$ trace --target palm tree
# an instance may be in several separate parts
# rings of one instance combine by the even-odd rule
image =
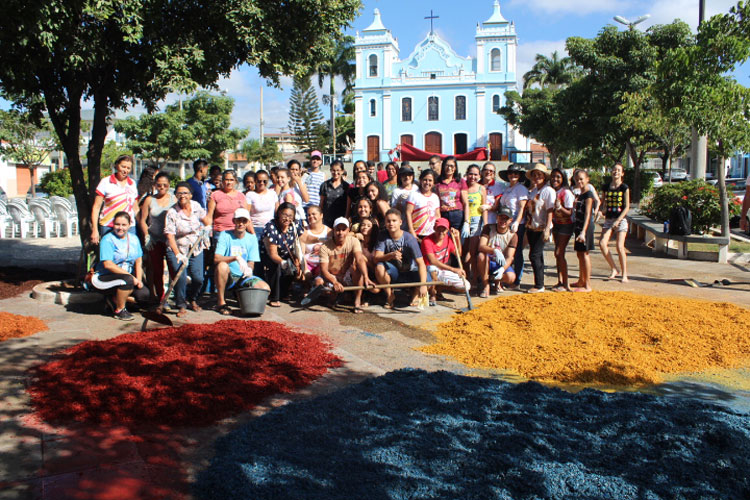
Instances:
[[[345,81],[345,88],[342,94],[350,93],[353,89],[353,82],[356,72],[356,67],[354,63],[355,56],[354,39],[352,36],[345,36],[336,41],[336,45],[330,59],[323,61],[317,67],[319,87],[323,87],[325,77],[328,76],[330,81],[329,94],[323,97],[323,102],[330,105],[331,148],[331,152],[335,155],[336,149],[335,110],[335,77],[339,76]]]
[[[581,74],[581,69],[575,65],[570,57],[566,57],[560,58],[558,52],[554,51],[550,58],[541,54],[537,54],[535,58],[535,63],[531,70],[524,74],[523,80],[524,80],[523,88],[524,90],[536,83],[543,88],[548,87],[553,89],[557,89],[565,86],[570,83]]]

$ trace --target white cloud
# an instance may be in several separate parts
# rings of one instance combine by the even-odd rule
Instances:
[[[689,24],[694,30],[697,29],[699,14],[698,0],[657,0],[652,3],[642,5],[643,13],[649,13],[652,17],[639,26],[645,28],[658,24],[668,24],[672,22],[676,19],[680,19]],[[737,0],[713,0],[710,2],[706,2],[705,19],[708,19],[714,15],[728,12],[731,7],[737,4]]]
[[[533,11],[538,11],[557,14],[561,13],[579,15],[586,15],[597,12],[614,12],[626,8],[629,3],[623,0],[580,0],[573,2],[561,0],[511,0],[510,5],[516,7],[523,7]]]
[[[531,69],[535,63],[535,58],[538,53],[549,57],[554,51],[558,51],[560,58],[567,56],[565,48],[565,40],[548,41],[542,40],[529,42],[520,42],[517,49],[517,77],[519,92],[522,88],[523,82],[523,75]]]

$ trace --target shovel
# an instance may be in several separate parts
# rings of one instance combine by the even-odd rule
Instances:
[[[457,241],[454,234],[449,230],[454,246],[454,249],[456,249],[456,257],[458,261],[459,265],[459,269],[463,272],[463,268],[462,259],[458,252],[458,246]],[[464,312],[471,311],[473,308],[470,297],[469,287],[465,287],[465,293],[467,301],[467,307],[459,310],[460,312]]]
[[[344,286],[342,292],[350,291],[365,290],[373,288],[383,289],[390,288],[411,288],[425,286],[442,285],[446,284],[440,281],[434,282],[418,282],[406,283],[386,284],[378,285],[374,287],[356,286]],[[300,304],[303,307],[307,307],[325,291],[329,288],[324,285],[315,286],[301,301]]]
[[[144,321],[141,327],[141,331],[145,331],[147,324],[149,320],[158,323],[168,326],[173,326],[173,323],[170,318],[163,313],[164,307],[177,282],[189,264],[189,260],[197,247],[203,241],[203,234],[201,233],[198,238],[190,248],[187,255],[188,257],[180,266],[169,284],[168,288],[161,301],[155,310],[146,311],[142,311],[142,316],[144,317]]]

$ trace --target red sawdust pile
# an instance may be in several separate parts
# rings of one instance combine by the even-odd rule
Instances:
[[[29,336],[41,331],[48,329],[47,325],[40,319],[35,317],[17,315],[5,312],[0,312],[0,341],[16,338]]]
[[[341,366],[342,360],[329,352],[330,345],[313,336],[296,332],[278,323],[263,321],[226,320],[211,324],[191,325],[118,336],[110,340],[85,342],[64,351],[61,358],[38,367],[29,390],[34,406],[42,418],[49,421],[70,420],[126,425],[150,423],[193,426],[210,424],[218,420],[251,408],[272,394],[293,392],[326,373],[329,368]]]

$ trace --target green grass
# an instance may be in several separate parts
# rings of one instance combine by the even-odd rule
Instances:
[[[705,243],[688,243],[688,251],[718,252],[718,245]],[[730,240],[729,252],[736,253],[750,253],[750,243],[739,242],[735,240]]]

